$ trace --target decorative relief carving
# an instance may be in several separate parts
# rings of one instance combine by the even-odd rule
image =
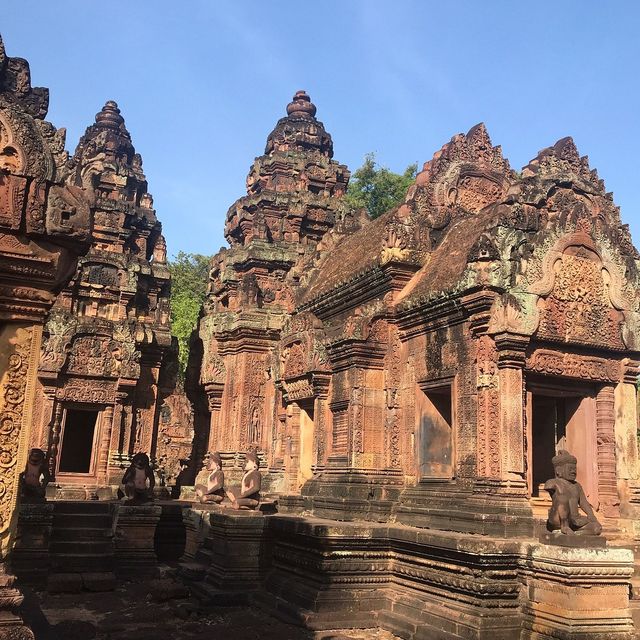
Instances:
[[[249,440],[250,433],[254,416],[254,408],[258,407],[262,408],[264,404],[264,393],[266,365],[264,356],[252,353],[247,355],[244,365],[243,390],[239,415],[240,437],[240,449],[245,448],[253,443]]]
[[[53,310],[50,314],[44,329],[45,335],[42,346],[41,352],[39,369],[42,371],[53,372],[60,372],[65,363],[71,344],[72,338],[76,330],[77,322],[76,318],[60,310]]]
[[[584,356],[572,353],[553,351],[539,348],[526,358],[526,369],[549,375],[583,379],[616,382],[620,381],[621,375],[621,362],[615,359],[590,356]]]
[[[542,307],[538,337],[559,340],[571,343],[595,345],[623,349],[621,329],[623,314],[612,306],[608,292],[610,284],[610,277],[596,254],[583,247],[570,247],[553,266],[554,278],[553,288],[549,296],[540,303]]]
[[[295,401],[301,399],[314,397],[316,394],[312,383],[306,376],[305,378],[283,382],[283,387],[289,401]]]
[[[389,332],[390,342],[390,347],[386,357],[386,368],[388,372],[386,378],[386,404],[385,435],[388,463],[391,468],[399,468],[401,464],[400,427],[400,419],[399,415],[401,411],[400,396],[400,389],[402,374],[402,368],[400,360],[400,354],[401,344],[397,328],[391,327]]]
[[[22,435],[32,343],[34,336],[34,329],[18,329],[8,343],[9,353],[6,363],[6,370],[0,373],[0,537],[3,554],[7,552],[9,529],[16,500],[17,483],[16,468],[22,442]]]
[[[297,377],[303,374],[305,370],[305,360],[306,360],[304,348],[301,343],[295,343],[290,346],[284,363],[284,378],[292,378]]]
[[[477,439],[478,477],[500,477],[500,448],[499,415],[500,406],[499,383],[497,361],[497,350],[493,339],[487,335],[483,335],[477,341],[476,363],[477,371],[476,382],[478,393]]]
[[[71,379],[65,383],[65,385],[57,390],[56,395],[57,400],[61,401],[86,403],[93,404],[113,404],[115,401],[116,385],[107,381],[96,381],[84,379]]]
[[[111,339],[107,336],[79,336],[74,339],[68,361],[67,372],[75,374],[112,377],[116,377],[118,367],[116,358],[110,347]]]
[[[67,373],[86,376],[137,379],[140,375],[140,352],[136,349],[136,345],[132,327],[126,322],[113,324],[113,332],[111,336],[99,335],[78,335],[73,341],[68,358]]]

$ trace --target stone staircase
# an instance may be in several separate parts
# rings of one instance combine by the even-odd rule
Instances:
[[[101,591],[115,589],[113,527],[112,506],[106,502],[85,502],[58,502],[54,503],[52,528],[49,544],[50,569],[46,587],[50,591],[78,591],[85,589],[92,591]]]

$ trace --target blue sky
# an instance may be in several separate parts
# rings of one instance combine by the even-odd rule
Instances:
[[[356,170],[366,152],[375,151],[379,162],[399,172],[415,160],[421,165],[454,134],[484,120],[494,143],[501,144],[513,167],[519,169],[541,150],[567,134],[573,136],[581,153],[588,155],[621,209],[623,221],[630,224],[636,245],[640,243],[640,190],[638,186],[640,159],[640,37],[640,3],[633,1],[472,1],[442,2],[399,0],[252,1],[192,0],[111,0],[107,3],[82,0],[14,0],[3,5],[0,29],[8,54],[30,60],[33,84],[51,88],[49,119],[58,127],[67,127],[67,146],[72,151],[81,134],[107,99],[117,100],[141,156],[171,255],[181,250],[211,254],[224,244],[223,227],[227,208],[245,192],[245,179],[253,158],[263,152],[266,138],[296,89],[305,89],[318,107],[318,115],[334,138],[335,158]]]

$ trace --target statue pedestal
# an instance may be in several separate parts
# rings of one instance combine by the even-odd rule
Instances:
[[[219,604],[247,604],[251,593],[260,589],[267,560],[265,533],[268,519],[259,511],[234,510],[217,507],[212,507],[208,514],[203,510],[204,520],[209,522],[208,527],[201,528],[199,537],[206,536],[204,543],[206,553],[195,552],[196,560],[207,560],[205,580],[194,584],[192,588],[197,596]]]
[[[607,542],[603,536],[587,535],[582,535],[578,534],[572,535],[567,535],[557,531],[553,532],[545,532],[540,536],[539,541],[544,544],[569,548],[582,548],[586,549],[601,548],[606,548]]]
[[[524,618],[521,640],[543,640],[577,638],[587,640],[629,640],[636,638],[629,606],[629,585],[633,570],[633,554],[630,550],[618,548],[570,548],[552,545],[532,546],[523,561],[526,584],[526,603],[523,608]],[[580,536],[563,536],[569,538]]]
[[[185,550],[182,560],[187,562],[195,560],[202,549],[210,531],[209,516],[211,512],[211,507],[207,507],[203,505],[194,505],[190,507],[184,507],[182,513],[183,521],[186,532]]]
[[[135,577],[144,576],[154,576],[157,572],[157,559],[154,544],[155,532],[163,509],[159,506],[149,505],[120,505],[116,508],[115,543],[115,556],[118,575]]]
[[[49,503],[43,504],[22,504],[19,508],[18,533],[11,558],[12,568],[21,581],[30,582],[45,581],[50,569],[50,555],[49,546],[53,524],[54,503]]]

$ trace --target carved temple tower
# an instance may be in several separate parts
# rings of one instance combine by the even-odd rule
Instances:
[[[276,346],[286,320],[294,308],[296,291],[306,270],[317,257],[319,250],[330,242],[328,236],[338,236],[358,224],[342,202],[350,174],[347,168],[333,160],[333,140],[315,116],[316,108],[304,92],[298,91],[287,108],[287,116],[280,119],[268,138],[264,155],[256,159],[247,178],[247,194],[232,205],[227,214],[225,236],[232,247],[220,251],[212,260],[209,290],[199,331],[202,360],[199,381],[207,395],[210,414],[208,449],[221,451],[226,457],[253,448],[268,456],[271,469],[281,468],[282,455],[273,457],[273,442],[282,436],[280,425],[285,419],[282,406],[276,406],[276,383],[273,366]]]
[[[95,489],[119,483],[122,470],[134,452],[145,451],[154,457],[161,400],[159,388],[160,367],[171,343],[169,320],[169,273],[166,261],[166,246],[142,169],[142,158],[136,153],[117,104],[109,100],[79,142],[71,163],[74,184],[95,191],[93,243],[87,255],[80,261],[75,276],[59,295],[47,321],[38,372],[39,390],[31,444],[48,451],[51,470],[57,485],[67,489],[61,495],[78,497],[94,495]]]

